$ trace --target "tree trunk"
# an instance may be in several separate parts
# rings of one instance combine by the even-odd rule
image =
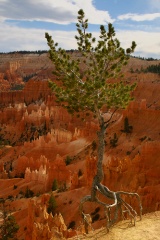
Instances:
[[[98,136],[98,155],[97,168],[97,172],[93,180],[91,191],[91,199],[93,202],[96,198],[96,190],[97,192],[96,186],[98,186],[103,179],[104,176],[102,164],[104,156],[105,144],[105,134],[106,128],[104,122],[102,122],[100,126],[100,129],[97,134]]]
[[[135,224],[137,213],[132,207],[132,206],[122,199],[121,195],[130,196],[136,197],[139,203],[140,214],[140,218],[141,220],[142,212],[142,206],[140,198],[138,194],[136,193],[119,191],[117,192],[111,191],[105,186],[101,183],[103,179],[104,174],[103,171],[103,167],[102,165],[104,156],[105,146],[105,133],[113,114],[112,114],[111,118],[105,123],[104,124],[104,119],[100,117],[99,120],[99,126],[100,126],[99,130],[97,134],[98,138],[98,152],[97,171],[95,176],[93,179],[91,190],[91,195],[88,195],[82,198],[80,203],[80,207],[79,208],[81,213],[84,220],[85,225],[86,229],[86,233],[88,233],[88,223],[85,218],[85,214],[83,212],[83,205],[87,202],[96,202],[104,207],[104,209],[107,219],[107,229],[109,230],[110,226],[111,226],[117,221],[118,217],[118,213],[120,209],[122,213],[126,212],[126,210],[131,218],[131,223],[133,219]],[[111,200],[113,200],[113,204],[107,204],[98,199],[96,195],[98,190],[102,195]],[[111,208],[115,208],[114,212],[114,216],[111,220],[110,213]],[[122,210],[122,205],[124,208],[123,212]]]

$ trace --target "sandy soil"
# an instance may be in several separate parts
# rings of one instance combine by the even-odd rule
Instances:
[[[113,227],[110,230],[108,234],[107,231],[104,227],[95,231],[91,232],[87,235],[83,236],[78,236],[71,239],[84,240],[86,239],[91,240],[160,240],[160,211],[156,211],[158,212],[150,213],[146,214],[142,216],[142,221],[137,220],[139,221],[136,222],[136,226],[130,226],[129,221],[122,221],[118,223]]]

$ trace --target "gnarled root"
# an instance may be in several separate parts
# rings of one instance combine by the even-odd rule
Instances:
[[[116,192],[111,191],[105,186],[100,183],[98,183],[98,184],[94,186],[94,190],[92,188],[92,194],[86,196],[81,200],[79,208],[85,223],[86,233],[88,233],[88,226],[92,223],[87,222],[86,214],[84,214],[83,209],[83,205],[87,202],[95,202],[103,206],[107,222],[106,226],[108,231],[109,231],[109,228],[114,225],[118,218],[118,214],[119,210],[121,213],[121,215],[124,219],[124,213],[126,213],[127,212],[131,219],[131,224],[133,219],[133,225],[135,225],[137,214],[137,213],[132,207],[132,206],[122,199],[121,195],[135,196],[138,200],[139,206],[140,212],[139,210],[140,220],[142,219],[142,206],[140,198],[138,194],[136,193],[120,191]],[[107,203],[101,201],[96,197],[96,193],[97,191],[99,192],[107,198],[112,200],[115,201],[111,204],[105,204]],[[112,209],[115,208],[114,212],[114,216],[111,220],[111,209]],[[94,191],[94,195],[93,194]],[[123,207],[123,211],[122,209]]]

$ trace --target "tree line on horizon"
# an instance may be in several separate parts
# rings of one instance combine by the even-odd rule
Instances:
[[[48,52],[48,50],[37,50],[33,51],[25,50],[21,50],[19,51],[4,52],[0,52],[0,55],[5,54],[43,54]],[[129,56],[131,57],[143,60],[150,61],[156,61],[160,60],[160,59],[157,59],[152,57],[144,58],[146,57],[136,56]],[[72,52],[70,53],[77,52],[79,51],[76,49],[68,49],[70,50],[66,50],[66,52]]]

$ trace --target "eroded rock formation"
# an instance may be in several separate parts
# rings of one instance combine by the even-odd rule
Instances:
[[[61,213],[56,213],[53,217],[52,213],[48,214],[46,209],[47,207],[46,203],[47,204],[46,200],[44,202],[44,198],[42,198],[42,202],[38,204],[35,200],[30,200],[28,206],[27,230],[27,231],[25,240],[39,240],[43,239],[47,240],[56,239],[65,239],[76,235],[76,231],[70,229],[68,230]],[[49,194],[46,199],[49,198]]]
[[[5,55],[4,62],[0,67],[0,177],[3,182],[3,189],[0,190],[0,197],[7,196],[12,194],[14,198],[12,205],[18,205],[16,211],[17,217],[17,221],[21,222],[19,211],[21,202],[19,198],[23,196],[19,192],[23,191],[28,187],[34,191],[34,194],[42,194],[51,191],[53,182],[56,179],[58,183],[58,190],[60,192],[57,198],[58,209],[62,211],[54,216],[48,214],[46,208],[49,195],[41,195],[35,200],[29,200],[29,204],[26,209],[22,209],[24,218],[27,223],[26,239],[56,239],[66,238],[76,234],[75,230],[66,230],[69,223],[75,221],[75,229],[79,226],[77,222],[80,218],[78,210],[79,201],[89,190],[96,171],[97,156],[92,144],[96,139],[96,133],[98,129],[95,119],[88,118],[85,122],[69,114],[55,102],[55,98],[48,87],[48,80],[51,76],[51,66],[47,59],[47,55],[31,55],[21,56],[17,54],[11,61]],[[134,58],[129,64],[129,68],[133,68],[134,72],[133,74],[127,69],[123,70],[129,82],[137,81],[137,87],[133,95],[135,99],[126,110],[120,111],[116,114],[117,121],[107,129],[105,156],[103,165],[104,171],[104,184],[114,191],[120,190],[138,192],[141,196],[143,208],[143,212],[147,212],[156,210],[160,210],[160,182],[159,178],[160,166],[159,162],[160,110],[159,90],[160,92],[159,75],[148,73],[140,73],[136,74],[136,69],[141,69],[141,64],[144,67],[151,63],[141,61],[137,63]],[[124,121],[127,116],[132,131],[128,133],[124,131]],[[113,137],[116,132],[118,140],[116,148],[110,145],[110,141]],[[16,91],[9,91],[16,85],[23,85],[24,89]],[[71,208],[76,210],[69,217],[67,214]],[[24,231],[24,223],[19,232],[19,237]],[[28,207],[28,218],[25,214]],[[23,206],[27,200],[23,198]],[[65,164],[68,157],[69,163]],[[137,203],[133,200],[133,205]],[[73,201],[76,203],[72,207]]]

